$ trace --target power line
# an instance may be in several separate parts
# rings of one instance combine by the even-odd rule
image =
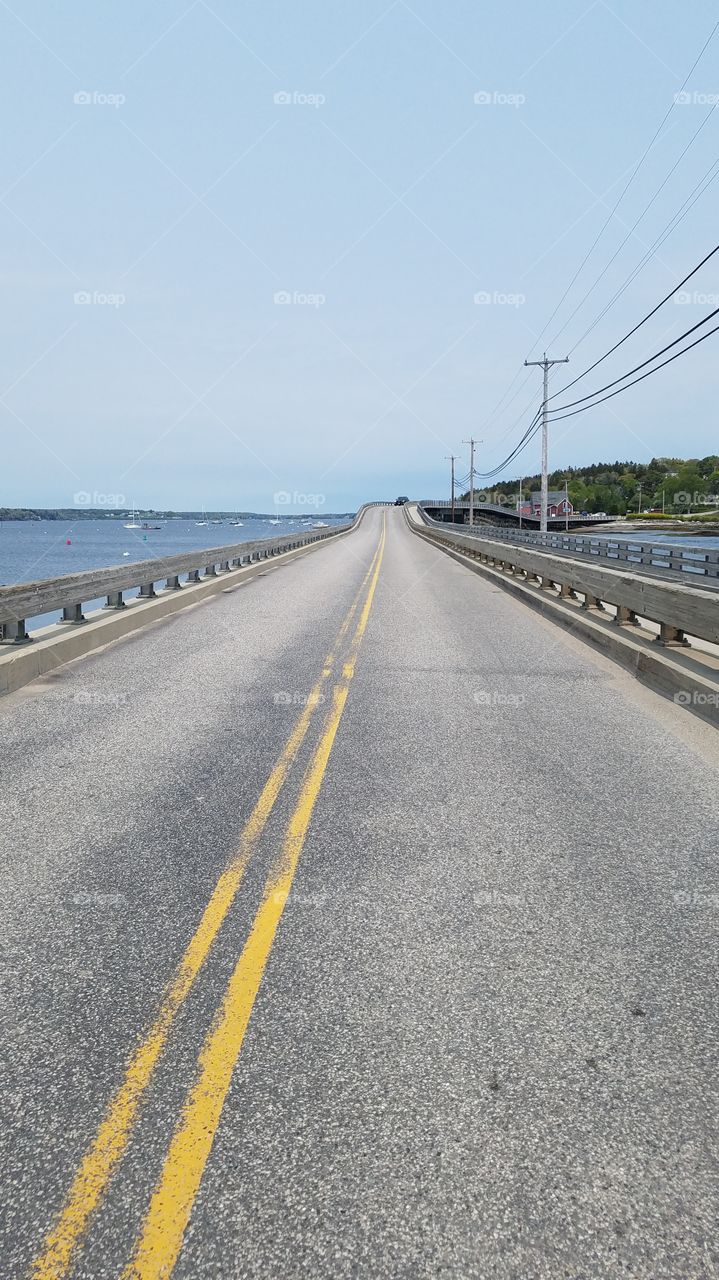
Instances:
[[[647,378],[678,358],[684,355],[694,347],[698,345],[717,332],[719,332],[719,326],[716,326],[707,333],[703,335],[688,346],[667,359],[653,369],[649,370],[638,378],[624,387],[622,387],[590,405],[587,405],[583,408],[574,409],[571,413],[563,413],[556,417],[552,418],[553,422],[560,421],[565,418],[577,415],[595,407],[599,404],[619,394]],[[718,314],[713,312],[712,315]],[[706,319],[712,318],[708,316]],[[693,332],[693,329],[688,332]],[[656,359],[656,356],[652,358]]]
[[[719,19],[715,24],[691,66],[679,90],[674,96],[651,140],[634,168],[608,215],[597,236],[544,327],[536,339],[530,351],[534,350],[564,302],[575,282],[603,236],[609,224],[661,133],[675,106],[680,95],[688,82],[719,27]],[[665,230],[649,249],[642,260],[629,279],[615,295],[607,306],[574,346],[572,352],[583,341],[632,281],[671,231],[683,218],[696,201],[704,192],[713,179],[712,174],[713,165],[675,215]],[[715,104],[702,121],[666,176],[628,232],[620,245],[558,333],[561,334],[596,287],[652,205],[711,116],[717,104]],[[546,442],[546,427],[549,415],[547,409],[549,398],[545,388],[545,395],[542,404],[514,449],[502,462],[488,473],[477,473],[486,479],[495,477],[508,466],[510,462],[520,454],[534,438],[542,424],[544,424],[543,436]],[[676,293],[713,255],[716,250],[714,250],[688,275],[649,313],[607,352],[582,373],[550,398],[555,399],[570,387],[573,386],[612,354],[654,315],[666,301]],[[672,346],[679,342],[701,325],[696,325],[673,343],[621,378],[583,399],[601,403],[595,399],[604,390],[616,385],[616,382],[623,382],[635,372],[651,363]],[[489,422],[509,394],[519,377],[519,371],[514,376],[508,388],[490,415]],[[695,342],[649,372],[655,372],[680,354],[698,344]],[[529,382],[528,377],[515,392],[510,404],[517,398],[523,388]],[[557,406],[551,421],[560,420],[555,414],[570,406]],[[505,438],[513,428],[510,427],[501,439]],[[706,323],[711,318],[710,314],[700,324]],[[611,393],[612,395],[617,394],[626,387]],[[635,381],[641,381],[648,373]],[[543,450],[543,456],[546,456],[546,446]],[[578,401],[571,404],[580,404],[584,401]],[[562,413],[562,417],[573,415]],[[587,409],[594,406],[586,404]],[[574,412],[585,411],[580,408]],[[635,385],[634,381],[627,386]],[[691,198],[698,191],[695,198]],[[612,398],[608,395],[605,399]]]
[[[682,152],[633,225],[627,232],[620,244],[602,270],[552,340],[553,344],[564,331],[604,277],[611,266],[668,181],[718,105],[715,103],[700,124]]]
[[[609,224],[664,127],[676,104],[677,98],[684,89],[719,26],[719,21],[717,21],[686,76],[679,91],[674,97],[651,140],[643,153],[591,246],[571,280],[549,319],[530,350],[530,355],[549,327],[584,267],[602,238]]]
[[[624,381],[640,370],[653,362],[666,352],[689,336],[719,313],[719,306],[717,308],[662,349],[623,375],[595,391],[575,401],[556,407],[556,413],[594,399],[597,396]]]
[[[634,373],[654,362],[661,355],[665,353],[719,313],[718,308],[671,343],[619,379],[596,391],[591,395],[570,404],[557,407],[549,421],[554,423],[587,411],[608,400],[637,384],[688,352],[706,339],[719,331],[718,325],[661,363],[627,384],[596,400],[603,390],[607,390],[618,382],[623,382]],[[542,405],[513,451],[491,472],[482,474],[483,479],[493,478],[499,474],[531,443],[538,433],[542,424]],[[562,411],[567,408],[572,410],[568,413]],[[592,400],[591,404],[584,403],[585,400]],[[584,407],[572,408],[572,404]]]
[[[488,473],[477,473],[480,478],[487,479],[492,478],[500,473],[522,450],[529,441],[537,432],[541,425],[541,416],[542,410],[540,406],[521,439],[509,455],[504,460]]]
[[[719,243],[651,310],[627,333],[605,353],[574,379],[556,392],[548,399],[553,400],[580,381],[611,355],[631,337],[650,319],[659,311],[661,307],[681,289],[719,250]],[[610,382],[609,386],[614,385]]]
[[[714,162],[695,186],[692,191],[628,277],[571,349],[570,354],[584,341],[632,283],[672,232],[684,219],[703,194],[719,175],[719,159]]]

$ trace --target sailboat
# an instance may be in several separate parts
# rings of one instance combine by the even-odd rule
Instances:
[[[126,523],[123,527],[126,529],[139,529],[143,526],[137,521],[137,514],[133,503],[130,523]]]
[[[208,522],[205,510],[203,506],[202,511],[202,519],[195,522],[196,527],[203,527],[208,525]]]

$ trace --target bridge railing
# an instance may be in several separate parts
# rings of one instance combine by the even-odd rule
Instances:
[[[659,641],[663,644],[683,644],[687,635],[717,644],[719,640],[719,601],[716,591],[675,581],[617,570],[588,557],[574,558],[534,546],[498,538],[484,537],[480,530],[459,532],[424,517],[424,525],[412,511],[407,517],[422,536],[476,559],[494,569],[511,575],[540,592],[546,592],[570,606],[574,604],[591,613],[608,619],[607,604],[616,612],[613,621],[619,626],[637,627],[641,618],[659,626]]]
[[[84,622],[83,605],[105,598],[105,609],[123,609],[126,605],[124,593],[139,590],[140,599],[151,599],[157,595],[156,586],[164,582],[166,591],[181,591],[184,585],[209,579],[251,563],[332,538],[351,529],[361,518],[364,506],[352,522],[302,534],[284,535],[211,548],[204,548],[171,556],[146,560],[0,588],[0,643],[24,644],[32,641],[26,626],[29,620],[62,611],[61,624],[80,624]]]
[[[519,513],[513,504],[492,504],[475,501],[473,509],[475,513],[480,512],[499,514],[519,519]],[[583,525],[591,522],[606,523],[608,518],[606,515],[595,514],[579,515],[575,512],[569,516],[570,521],[580,521]],[[418,502],[418,506],[422,509],[426,507],[434,509],[451,510],[453,504],[447,499],[436,500],[424,499]],[[454,505],[455,511],[469,511],[469,503],[465,501],[455,501]],[[566,517],[562,516],[549,516],[548,519],[564,522]],[[537,514],[530,516],[523,515],[523,519],[539,519]]]
[[[543,548],[562,554],[580,555],[629,565],[642,566],[714,579],[719,578],[719,548],[703,548],[695,544],[683,546],[631,538],[618,538],[607,535],[602,536],[569,534],[552,531],[545,533],[489,525],[471,526],[459,525],[456,530],[468,536],[506,541]],[[437,528],[450,530],[454,527],[435,520],[423,510],[421,514],[428,524]]]

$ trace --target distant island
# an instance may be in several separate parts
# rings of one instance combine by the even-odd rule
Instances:
[[[42,508],[0,507],[0,521],[39,521],[43,520],[68,522],[127,519],[131,513],[123,510],[83,507],[50,509]],[[214,520],[229,521],[235,519],[265,519],[275,513],[240,511],[164,511],[135,508],[134,515],[138,521],[147,522],[154,520],[168,521],[173,520]],[[287,512],[284,519],[307,519],[309,514],[318,514],[316,508],[300,512]],[[354,512],[322,513],[323,517],[354,516]]]

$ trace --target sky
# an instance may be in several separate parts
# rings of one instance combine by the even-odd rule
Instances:
[[[715,246],[719,181],[709,186],[596,325],[596,320],[719,157],[719,31],[675,101],[718,16],[708,0],[681,7],[675,0],[476,4],[476,0],[304,1],[159,0],[99,6],[95,0],[2,0],[0,255],[2,289],[0,506],[130,506],[165,509],[352,509],[366,499],[447,496],[451,453],[461,478],[469,471],[467,438],[476,437],[479,475],[497,468],[527,429],[541,401],[541,371],[523,360],[571,355],[552,375],[552,393],[603,355]],[[549,428],[551,469],[605,460],[718,453],[716,338],[620,396]],[[719,254],[627,343],[564,397],[565,403],[621,376],[719,306]],[[503,476],[537,472],[540,440],[535,439]]]

